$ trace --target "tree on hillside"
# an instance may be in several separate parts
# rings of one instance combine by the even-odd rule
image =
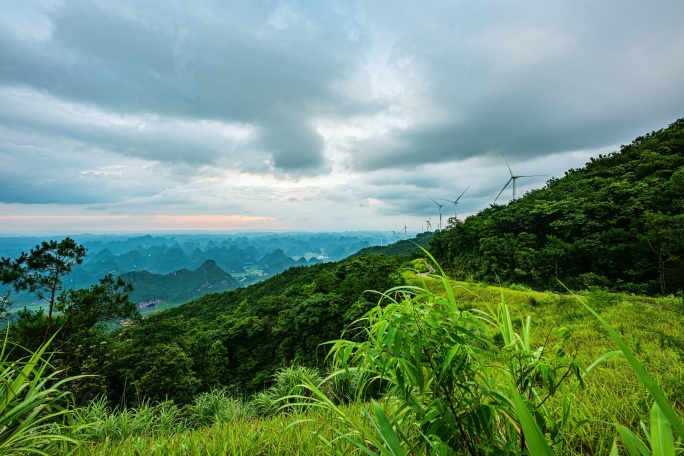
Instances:
[[[645,241],[657,259],[657,265],[659,277],[660,290],[662,295],[669,294],[668,286],[667,267],[668,263],[675,261],[684,256],[684,214],[674,215],[668,215],[660,213],[646,212],[645,217],[646,232],[642,237]]]
[[[50,332],[55,304],[62,290],[62,278],[71,272],[74,265],[81,264],[86,253],[86,248],[68,237],[59,242],[53,240],[39,244],[28,253],[22,252],[20,256],[14,260],[4,257],[0,259],[0,283],[10,285],[17,291],[26,290],[36,295],[39,299],[48,303],[48,319],[45,334],[45,340]]]
[[[116,278],[109,274],[103,278],[99,280],[99,284],[94,285],[87,289],[69,290],[61,294],[56,304],[56,309],[66,315],[65,332],[88,330],[99,323],[112,323],[123,319],[132,320],[141,318],[136,306],[129,298],[129,294],[133,291],[133,287],[120,278]]]

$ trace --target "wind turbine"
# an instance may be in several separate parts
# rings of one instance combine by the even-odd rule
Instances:
[[[513,174],[511,168],[502,152],[500,152],[506,163],[511,177],[510,178],[494,200],[494,204],[498,198],[512,181],[513,183],[513,199],[517,198],[516,197],[516,179],[523,177],[539,177],[544,175],[519,175],[517,176]]]
[[[431,223],[431,215],[428,220],[425,220],[426,224],[427,230],[430,231],[432,230]]]
[[[428,198],[438,205],[439,209],[439,219],[440,217],[439,224],[439,229],[441,232],[442,222],[442,208],[443,204],[439,204],[439,203],[430,197],[428,195]]]
[[[469,185],[459,197],[452,201],[450,200],[439,198],[440,199],[444,201],[450,202],[454,204],[454,217],[456,221],[457,219],[457,206],[460,199],[466,192],[469,189],[470,185]]]
[[[392,229],[393,239],[393,243],[397,242],[396,241],[396,229],[397,225],[396,224],[393,230]]]
[[[405,225],[405,221],[404,223],[404,227],[405,237],[405,241],[407,238],[407,226]]]

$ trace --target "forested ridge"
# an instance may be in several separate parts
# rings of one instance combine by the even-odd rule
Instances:
[[[339,337],[346,327],[376,305],[378,297],[366,290],[385,290],[401,284],[400,259],[383,255],[367,255],[334,263],[294,267],[261,283],[227,292],[209,294],[187,304],[142,318],[134,312],[135,307],[120,289],[90,295],[122,303],[118,307],[119,320],[128,318],[124,326],[113,332],[106,331],[103,321],[91,318],[79,325],[81,315],[94,315],[90,310],[74,305],[74,318],[59,313],[50,319],[43,313],[22,312],[18,321],[10,330],[12,341],[32,349],[45,339],[46,327],[61,328],[57,344],[62,355],[56,355],[53,364],[71,374],[93,375],[73,384],[77,398],[82,403],[104,394],[114,405],[137,404],[144,400],[161,401],[169,398],[180,404],[192,401],[196,394],[221,386],[249,395],[268,386],[277,368],[293,364],[319,366],[326,354],[321,344]]]
[[[684,290],[684,118],[666,128],[637,138],[619,151],[593,159],[582,168],[568,170],[563,177],[549,180],[544,188],[532,191],[506,205],[494,205],[456,224],[452,218],[448,228],[435,234],[430,250],[437,260],[456,277],[493,282],[520,283],[543,289],[563,289],[558,281],[573,289],[598,287],[641,294],[675,294]]]

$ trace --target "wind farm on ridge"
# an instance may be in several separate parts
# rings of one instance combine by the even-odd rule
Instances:
[[[420,220],[426,224],[424,225],[421,224],[420,232],[432,232],[433,228],[431,220],[433,215],[438,217],[437,227],[435,231],[440,231],[443,229],[442,216],[442,209],[445,203],[439,203],[437,200],[448,202],[454,204],[454,214],[453,219],[455,223],[458,223],[458,205],[461,199],[472,186],[470,183],[454,200],[438,197],[436,199],[429,195],[427,196],[438,208],[437,214],[432,214],[426,219]],[[497,201],[506,189],[512,182],[512,197],[511,201],[515,200],[517,195],[516,181],[520,178],[543,177],[543,174],[521,175],[515,175],[512,170],[508,161],[502,151],[499,151],[507,167],[510,177],[495,198],[492,204],[496,204]],[[392,231],[392,244],[397,241],[396,229],[398,225],[396,225]],[[407,233],[408,228],[405,222],[403,222],[404,240],[408,240]],[[383,242],[383,238],[381,233],[381,246]],[[387,244],[389,245],[389,239],[387,236]]]

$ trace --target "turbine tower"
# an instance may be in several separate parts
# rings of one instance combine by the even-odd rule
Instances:
[[[439,198],[441,200],[453,203],[454,205],[454,217],[456,221],[457,219],[457,206],[460,199],[466,192],[469,189],[470,185],[469,185],[459,197],[452,201],[453,200],[450,200]]]
[[[442,224],[442,208],[443,204],[440,204],[436,201],[430,197],[428,195],[428,198],[434,202],[439,208],[439,229],[441,232]]]
[[[405,225],[405,221],[404,224],[405,240],[407,240],[407,226]]]
[[[396,226],[397,228],[396,224],[393,230],[392,229],[393,239],[393,243],[397,242],[396,241]]]
[[[511,168],[502,152],[500,152],[506,163],[511,177],[510,178],[494,200],[494,204],[498,198],[512,181],[513,183],[513,200],[517,199],[516,198],[516,179],[523,177],[540,177],[544,175],[517,175],[517,176],[513,174]]]

